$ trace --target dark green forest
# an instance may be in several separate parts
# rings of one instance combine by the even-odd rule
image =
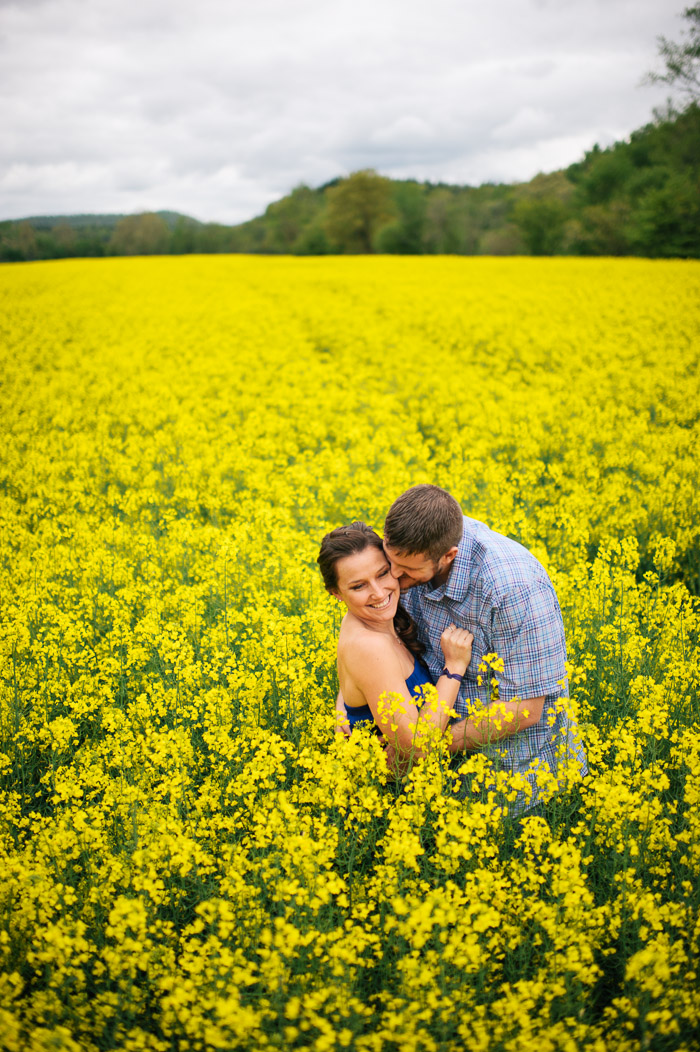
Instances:
[[[563,170],[540,175],[523,184],[486,184],[474,187],[389,179],[367,169],[314,188],[302,185],[268,207],[263,215],[236,226],[202,222],[174,212],[113,215],[47,216],[0,222],[0,260],[4,262],[94,256],[208,253],[253,253],[310,255],[356,253],[495,255],[592,255],[700,258],[700,106],[694,100],[681,113],[670,108],[625,140],[603,149],[596,145],[580,161]]]

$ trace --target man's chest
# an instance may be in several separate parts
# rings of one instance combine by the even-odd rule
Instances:
[[[442,633],[451,624],[473,633],[472,658],[465,678],[475,682],[478,674],[478,667],[484,656],[494,651],[493,620],[493,606],[476,594],[459,600],[452,600],[446,597],[440,600],[430,600],[424,596],[416,597],[410,612],[417,625],[419,636],[427,648],[428,663],[432,671],[439,671],[443,663],[443,658],[440,640]]]

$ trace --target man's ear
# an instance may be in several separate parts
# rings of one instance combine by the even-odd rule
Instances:
[[[443,564],[442,568],[445,569],[450,566],[453,562],[458,552],[458,546],[453,546],[444,554],[441,560]]]

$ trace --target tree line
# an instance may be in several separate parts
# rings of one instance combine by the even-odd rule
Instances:
[[[238,226],[200,222],[176,213],[147,213],[129,216],[47,217],[0,223],[0,261],[16,261],[84,256],[210,253],[253,253],[313,255],[342,253],[536,255],[595,255],[700,258],[700,108],[694,102],[680,114],[668,113],[609,148],[594,147],[566,170],[539,175],[526,184],[489,184],[467,187],[389,179],[371,170],[359,171],[315,189],[302,185],[268,207],[263,215]]]

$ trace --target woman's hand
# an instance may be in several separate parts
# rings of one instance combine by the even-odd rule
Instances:
[[[445,665],[451,673],[464,674],[471,660],[472,652],[473,634],[465,629],[459,629],[452,623],[441,635],[440,643],[445,660]]]

